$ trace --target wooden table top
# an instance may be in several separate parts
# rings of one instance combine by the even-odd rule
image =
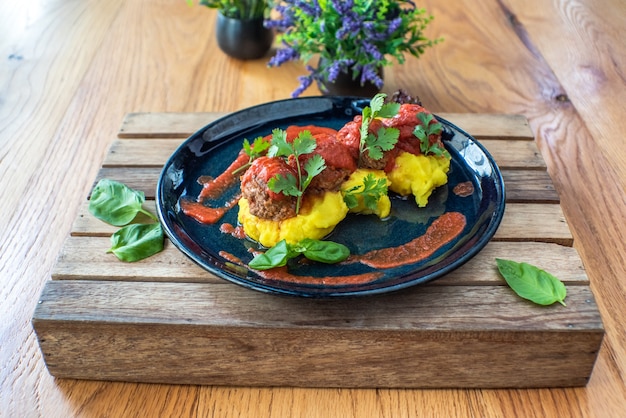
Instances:
[[[626,144],[621,135],[626,129],[624,114],[626,50],[619,31],[626,26],[626,6],[621,0],[543,2],[538,0],[476,1],[470,6],[451,1],[419,3],[435,15],[429,34],[446,40],[417,60],[385,70],[385,93],[404,88],[417,95],[435,113],[505,113],[526,115],[553,182],[601,314],[606,333],[590,380],[586,387],[550,389],[447,389],[443,390],[262,388],[124,383],[55,379],[48,373],[31,322],[39,297],[125,114],[129,112],[228,112],[289,96],[303,70],[299,63],[269,70],[264,59],[245,63],[229,59],[218,50],[214,38],[214,12],[200,7],[190,8],[182,1],[56,1],[23,3],[3,2],[0,6],[0,175],[2,198],[0,209],[0,415],[61,417],[72,416],[292,416],[390,417],[415,416],[580,416],[609,417],[622,415],[626,397],[626,289],[622,280],[626,275]],[[313,87],[307,94],[319,94]]]

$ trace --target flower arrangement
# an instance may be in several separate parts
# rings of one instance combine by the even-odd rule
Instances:
[[[434,17],[426,15],[426,11],[408,0],[344,0],[274,0],[271,5],[277,18],[265,20],[266,27],[275,28],[279,33],[277,37],[282,46],[270,60],[269,66],[276,67],[290,61],[303,60],[309,75],[299,77],[300,85],[291,95],[296,98],[315,81],[320,85],[334,82],[341,73],[352,74],[352,79],[360,81],[361,86],[372,82],[379,90],[384,85],[380,69],[393,63],[389,58],[395,58],[400,64],[405,61],[405,53],[418,57],[429,47],[440,41],[427,39],[422,32]],[[316,66],[309,64],[317,55],[319,59]]]
[[[248,20],[264,17],[264,14],[267,4],[266,0],[200,0],[199,5],[220,10],[223,15],[230,18]],[[193,0],[187,0],[188,5],[193,5]]]

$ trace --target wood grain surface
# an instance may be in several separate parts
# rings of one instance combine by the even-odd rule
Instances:
[[[42,290],[125,114],[132,112],[230,112],[267,101],[288,98],[304,69],[299,63],[269,70],[265,60],[238,62],[219,52],[214,39],[214,11],[188,6],[181,0],[150,1],[36,0],[28,3],[0,2],[0,179],[2,186],[0,226],[0,415],[12,417],[124,416],[301,417],[331,416],[354,417],[472,416],[491,417],[621,417],[626,403],[626,267],[626,208],[626,146],[620,133],[626,132],[626,119],[623,115],[626,46],[622,39],[626,10],[623,0],[574,0],[426,1],[420,3],[436,16],[428,34],[446,39],[419,59],[386,70],[386,93],[401,87],[419,95],[426,106],[437,113],[505,113],[526,115],[555,187],[600,309],[606,333],[591,379],[585,388],[506,390],[448,390],[247,388],[98,382],[52,378],[45,367],[30,320]]]
[[[83,205],[34,312],[33,324],[49,373],[59,378],[210,385],[381,388],[511,388],[584,386],[590,378],[604,333],[600,315],[558,201],[550,201],[551,187],[542,191],[524,186],[546,169],[534,141],[528,139],[526,119],[510,115],[447,115],[449,121],[456,124],[468,122],[467,130],[487,125],[508,127],[501,132],[481,132],[497,139],[481,140],[505,174],[512,168],[519,179],[513,186],[521,203],[506,198],[507,206],[502,223],[487,248],[457,270],[432,283],[386,296],[317,301],[276,297],[235,287],[194,265],[168,241],[163,252],[137,263],[125,264],[105,252],[108,237],[117,229],[94,218]],[[113,142],[99,179],[113,173],[125,184],[124,174],[138,180],[135,169],[145,176],[139,190],[155,184],[160,173],[145,170],[161,157],[163,166],[176,140],[160,139],[168,136],[181,137],[171,126],[184,132],[193,131],[194,118],[186,114],[142,114],[127,116],[118,135],[127,138]],[[544,266],[568,284],[567,306],[539,307],[512,295],[495,268],[495,257],[525,261]],[[152,121],[181,118],[159,132]],[[133,159],[120,159],[121,154],[132,151]],[[128,135],[131,120],[133,135]]]

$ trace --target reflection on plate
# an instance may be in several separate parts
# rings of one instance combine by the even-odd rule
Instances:
[[[197,198],[202,186],[196,181],[203,176],[218,176],[236,158],[244,138],[252,139],[266,135],[274,128],[285,128],[290,125],[319,125],[338,129],[357,115],[368,100],[346,97],[311,97],[272,102],[236,112],[210,124],[196,132],[177,149],[165,165],[157,185],[156,198],[157,212],[167,234],[176,247],[205,269],[225,279],[249,288],[265,292],[312,297],[356,296],[389,292],[430,281],[460,266],[478,253],[494,235],[504,213],[504,187],[500,171],[490,155],[475,139],[452,124],[438,117],[444,128],[443,141],[452,158],[447,184],[435,190],[426,208],[418,208],[413,199],[392,198],[392,215],[382,222],[375,216],[350,215],[336,227],[330,239],[347,245],[353,254],[363,254],[374,249],[400,246],[424,234],[429,225],[444,213],[459,212],[466,217],[466,226],[456,238],[422,261],[403,266],[377,270],[358,263],[329,265],[293,262],[289,267],[290,278],[273,277],[246,268],[252,256],[248,249],[255,244],[220,231],[221,224],[237,225],[237,206],[230,211],[216,224],[204,225],[181,213],[179,205],[180,198]],[[453,190],[456,185],[472,182],[474,193],[464,197]],[[237,186],[213,205],[223,205],[239,191]]]

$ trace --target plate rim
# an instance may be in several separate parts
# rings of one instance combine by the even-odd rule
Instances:
[[[162,190],[166,175],[177,155],[193,141],[200,139],[205,141],[204,134],[208,129],[244,114],[283,103],[302,103],[316,101],[330,103],[331,107],[325,110],[335,111],[336,103],[352,103],[353,108],[357,102],[365,105],[369,104],[369,98],[353,96],[310,96],[301,98],[283,99],[259,104],[227,114],[203,126],[183,141],[168,158],[161,170],[156,186],[155,201],[157,215],[167,236],[175,247],[203,269],[231,283],[263,293],[313,298],[338,298],[384,294],[397,291],[429,282],[446,274],[460,267],[475,256],[491,241],[502,221],[506,205],[506,194],[504,181],[500,169],[492,156],[483,144],[461,128],[434,113],[436,119],[451,128],[478,147],[487,159],[493,171],[495,191],[498,197],[486,229],[475,244],[450,263],[428,274],[388,286],[381,286],[365,290],[320,292],[284,289],[249,279],[249,269],[243,266],[237,266],[233,264],[233,268],[245,270],[246,274],[242,277],[220,267],[212,256],[204,258],[187,247],[173,230],[164,212]],[[265,123],[290,117],[282,115],[275,118],[269,118]],[[318,111],[313,113],[291,115],[297,117],[304,117],[321,113]],[[215,141],[216,146],[224,141]],[[228,260],[220,263],[229,264]],[[467,160],[462,160],[467,166]],[[404,274],[397,278],[408,276]]]

